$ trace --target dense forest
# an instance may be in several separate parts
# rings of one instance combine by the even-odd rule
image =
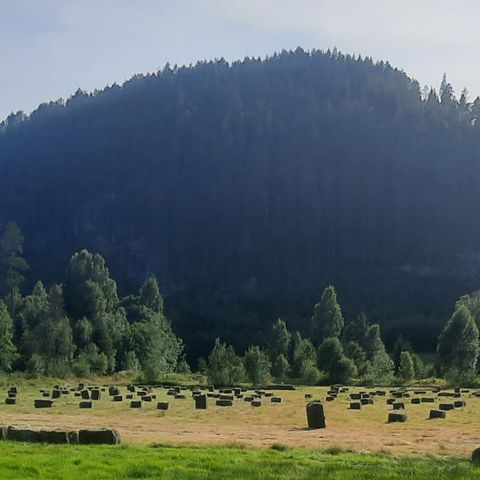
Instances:
[[[0,126],[0,229],[13,220],[25,235],[24,254],[30,266],[21,289],[29,295],[39,278],[47,285],[64,284],[67,306],[78,321],[86,314],[68,301],[72,254],[85,248],[103,255],[121,288],[117,298],[126,298],[154,275],[157,279],[176,335],[184,339],[189,360],[208,355],[217,336],[243,351],[251,344],[261,344],[276,318],[282,317],[292,329],[307,334],[313,309],[326,285],[334,284],[346,318],[353,320],[362,309],[374,324],[380,324],[389,350],[400,332],[420,351],[433,351],[456,298],[480,286],[480,160],[480,100],[470,101],[466,92],[456,96],[445,78],[438,91],[421,89],[418,83],[387,63],[343,54],[299,49],[262,59],[250,58],[230,64],[222,60],[202,62],[190,67],[167,67],[154,74],[136,76],[127,82],[89,94],[80,90],[68,99],[45,104],[28,116],[20,112],[9,116]],[[37,285],[37,294],[46,298],[59,292],[43,290]],[[134,323],[134,313],[123,307],[128,323]],[[125,354],[136,349],[127,345]]]
[[[23,255],[23,236],[16,223],[8,222],[0,236],[0,373],[22,371],[32,376],[81,377],[122,372],[153,382],[168,373],[190,374],[191,370],[183,354],[184,343],[174,334],[171,323],[165,315],[164,302],[155,276],[148,278],[136,293],[121,297],[103,257],[84,249],[72,255],[67,265],[63,282],[52,284],[48,288],[39,280],[30,294],[22,295],[21,290],[29,266]],[[472,385],[476,383],[479,371],[480,339],[480,291],[462,297],[456,302],[454,312],[438,338],[437,353],[432,362],[425,364],[408,340],[399,334],[392,351],[388,353],[381,335],[381,325],[371,324],[363,311],[355,318],[345,319],[334,286],[327,286],[312,310],[306,334],[289,330],[286,322],[280,318],[275,321],[260,345],[250,345],[241,353],[217,337],[207,358],[199,357],[196,363],[195,370],[213,385],[235,385],[246,382],[256,385],[265,385],[271,381],[313,384],[361,382],[367,384],[399,382],[403,384],[434,377],[443,377],[454,384]]]

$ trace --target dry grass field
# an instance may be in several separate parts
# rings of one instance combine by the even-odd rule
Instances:
[[[298,448],[323,449],[338,447],[358,452],[385,452],[403,455],[469,455],[474,448],[480,445],[480,398],[473,397],[472,392],[462,394],[467,406],[447,412],[447,419],[428,420],[429,411],[440,403],[453,402],[452,398],[436,399],[434,403],[411,404],[411,398],[402,399],[408,419],[406,423],[387,423],[387,415],[393,408],[385,402],[387,397],[374,397],[374,404],[365,406],[359,411],[349,409],[349,392],[376,390],[371,388],[352,387],[348,393],[341,393],[334,402],[325,402],[327,388],[316,387],[300,388],[294,391],[279,391],[274,394],[282,397],[283,404],[271,404],[269,398],[264,398],[261,408],[254,408],[242,399],[236,399],[232,407],[216,407],[214,399],[209,399],[208,410],[196,410],[190,391],[185,391],[187,399],[175,399],[162,388],[155,388],[157,398],[151,402],[144,402],[141,409],[130,409],[130,400],[125,400],[126,386],[119,386],[124,398],[123,402],[114,402],[106,390],[91,409],[78,409],[80,398],[71,393],[56,400],[53,408],[35,409],[33,405],[34,398],[42,398],[38,388],[51,389],[54,384],[21,386],[16,405],[7,405],[1,400],[0,413],[3,424],[47,428],[111,427],[119,430],[124,443],[135,444],[155,443],[169,445],[202,446],[231,446],[270,447],[277,444]],[[320,399],[324,402],[327,425],[327,429],[313,430],[307,429],[305,408],[306,404],[305,393],[311,393],[314,399]],[[169,411],[156,410],[157,401],[170,401]],[[435,396],[435,394],[415,395],[410,397]],[[7,388],[1,388],[0,400],[5,392]]]

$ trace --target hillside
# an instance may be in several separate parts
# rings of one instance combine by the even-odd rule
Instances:
[[[24,233],[30,285],[39,278],[47,282],[62,280],[70,254],[84,247],[102,254],[125,292],[135,289],[153,272],[159,279],[170,319],[193,355],[208,352],[216,334],[240,346],[260,339],[264,328],[280,315],[294,327],[302,329],[325,285],[334,284],[347,317],[364,309],[372,320],[381,322],[390,341],[402,330],[420,350],[432,349],[456,298],[480,286],[480,125],[480,101],[469,103],[464,95],[457,99],[445,81],[439,92],[422,95],[418,83],[390,65],[330,52],[295,50],[262,60],[248,59],[230,65],[221,60],[183,68],[166,68],[157,74],[136,76],[121,86],[114,85],[92,95],[79,91],[66,101],[42,105],[31,116],[11,115],[0,128],[0,227],[10,220],[17,222]]]

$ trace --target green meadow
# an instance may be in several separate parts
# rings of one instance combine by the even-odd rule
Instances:
[[[466,458],[418,458],[398,457],[384,453],[372,454],[349,453],[334,448],[324,451],[285,449],[281,444],[270,449],[165,447],[160,445],[140,446],[101,446],[41,445],[1,442],[0,447],[0,478],[7,480],[27,480],[31,479],[52,480],[86,479],[99,480],[169,479],[184,480],[220,479],[233,478],[238,480],[249,479],[277,480],[282,479],[336,479],[340,480],[357,479],[388,479],[443,480],[480,479],[480,468],[474,468]]]

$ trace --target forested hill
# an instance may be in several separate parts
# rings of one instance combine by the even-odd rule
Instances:
[[[73,252],[86,248],[102,254],[125,292],[136,289],[152,272],[158,277],[174,327],[185,340],[190,353],[208,352],[216,335],[239,346],[256,341],[279,315],[294,328],[303,328],[325,285],[334,283],[347,318],[362,310],[383,325],[388,340],[401,330],[420,349],[433,347],[457,296],[480,286],[480,124],[480,101],[469,103],[465,95],[456,97],[445,80],[438,92],[421,93],[418,83],[390,65],[330,52],[295,50],[262,60],[249,59],[231,64],[222,61],[202,62],[187,68],[166,68],[156,74],[136,76],[121,86],[114,85],[94,94],[78,92],[66,101],[42,105],[29,117],[19,114],[8,117],[0,130],[0,222],[17,221],[26,238],[25,253],[30,265],[29,282],[62,280],[66,263]]]

